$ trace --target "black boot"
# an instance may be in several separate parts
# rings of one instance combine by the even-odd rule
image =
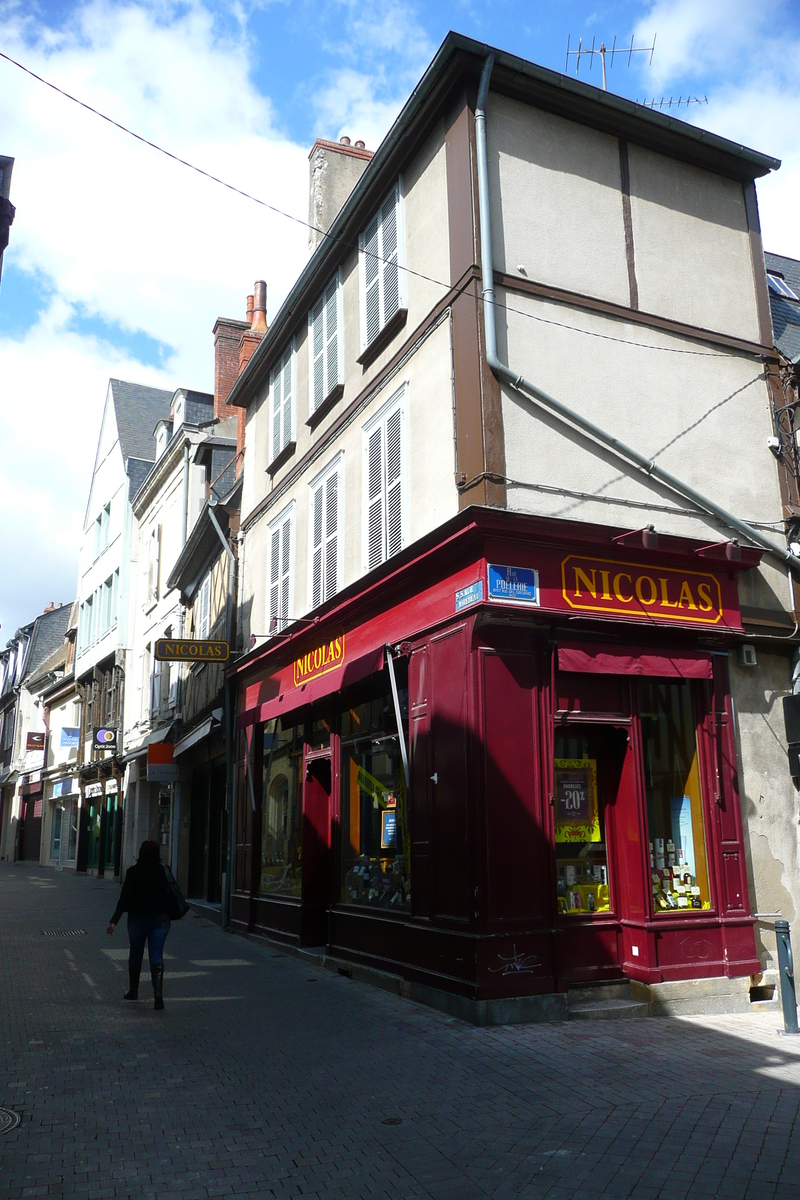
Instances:
[[[129,962],[129,991],[124,994],[124,999],[131,1001],[138,1000],[138,990],[141,968],[141,963],[137,968],[132,967]]]
[[[164,965],[162,964],[151,965],[151,974],[154,996],[154,1010],[164,1010],[163,991],[163,987]]]

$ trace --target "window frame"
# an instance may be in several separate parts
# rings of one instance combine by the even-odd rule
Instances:
[[[211,626],[211,616],[210,612],[211,600],[211,571],[208,571],[197,591],[195,602],[197,617],[194,632],[194,637],[204,640],[208,639]],[[204,631],[201,625],[201,620],[203,609],[203,602],[205,606],[205,614]],[[202,599],[205,592],[205,600]]]
[[[296,533],[295,502],[293,498],[269,523],[266,554],[266,596],[265,613],[266,623],[265,628],[267,637],[272,637],[282,632],[291,622],[291,615],[294,602]],[[287,599],[287,615],[283,617],[276,613],[276,625],[273,631],[271,627],[272,617],[272,589],[273,585],[271,572],[272,556],[272,543],[275,532],[280,532],[281,541],[283,536],[282,529],[289,522],[289,551]],[[282,588],[282,578],[283,572],[279,570],[279,588]],[[283,552],[282,544],[279,544],[279,554]]]
[[[404,382],[370,418],[362,427],[362,547],[361,556],[362,576],[376,568],[405,549],[409,542],[409,442],[408,385]],[[400,411],[400,473],[399,478],[401,491],[400,534],[400,548],[389,554],[387,540],[386,439],[386,425],[395,411]],[[383,430],[381,440],[382,500],[382,556],[380,562],[369,565],[369,510],[370,506],[369,483],[369,445],[371,436],[379,426]]]
[[[295,338],[291,337],[270,369],[268,416],[269,422],[269,462],[273,462],[292,444],[296,442],[297,384],[296,373],[296,351]],[[290,397],[289,436],[278,448],[275,443],[274,414],[275,379],[278,373],[283,374],[287,355],[290,359]],[[285,398],[282,391],[281,408],[285,408]],[[283,424],[283,415],[280,422]]]
[[[343,285],[341,266],[324,286],[308,313],[308,412],[310,418],[321,409],[339,387],[344,387],[344,363],[343,344],[344,340]],[[332,285],[336,287],[336,379],[332,381],[328,376],[328,356],[327,309],[325,298]],[[322,396],[317,402],[315,391],[314,311],[322,300],[323,343],[322,358],[323,377]]]
[[[316,609],[343,589],[344,495],[344,451],[342,448],[309,483],[308,532],[307,607],[309,611]],[[336,586],[330,591],[326,585],[326,556],[325,549],[328,538],[324,492],[329,480],[334,474],[338,477],[337,490],[336,569]],[[321,586],[319,602],[314,603],[314,557],[315,553],[314,524],[315,515],[314,510],[315,496],[321,489],[323,494],[322,500]]]
[[[360,330],[360,354],[364,355],[379,339],[382,332],[398,313],[407,310],[406,247],[404,201],[404,182],[401,174],[367,221],[358,238],[359,254],[359,308]],[[384,276],[386,264],[383,260],[382,211],[393,190],[395,197],[395,207],[397,250],[396,259],[398,278],[398,302],[395,310],[387,319],[384,306]],[[379,324],[373,336],[368,338],[367,320],[366,233],[376,214],[379,218],[378,232],[379,236]]]

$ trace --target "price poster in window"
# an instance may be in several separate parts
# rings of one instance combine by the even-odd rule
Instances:
[[[601,841],[598,806],[597,783],[597,761],[592,759],[555,759],[555,843],[578,843],[597,842]]]

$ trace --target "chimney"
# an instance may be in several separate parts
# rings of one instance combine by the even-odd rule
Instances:
[[[258,280],[254,286],[253,309],[251,320],[251,327],[253,331],[263,333],[267,331],[266,314],[266,283],[262,280]]]
[[[51,612],[55,610],[56,606],[55,606],[54,602],[51,601],[48,606],[44,608],[43,613],[46,614]]]
[[[373,155],[361,140],[351,145],[350,138],[345,136],[338,143],[317,138],[309,155],[309,224],[313,227],[309,232],[309,252],[313,253],[343,206]]]
[[[254,295],[248,295],[247,300],[246,319],[248,323],[252,325],[254,305]]]

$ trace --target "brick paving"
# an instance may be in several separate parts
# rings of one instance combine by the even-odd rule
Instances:
[[[777,1035],[778,1014],[683,1020],[640,1020],[478,1029],[262,945],[229,935],[193,915],[174,926],[167,943],[166,1011],[153,1013],[149,980],[142,979],[144,1002],[126,1005],[121,997],[127,982],[125,926],[109,939],[104,930],[118,892],[114,883],[20,864],[0,864],[0,1011],[3,1033],[0,1104],[22,1114],[21,1125],[0,1137],[0,1196],[5,1200],[38,1196],[172,1200],[381,1197],[385,1198],[583,1200],[618,1198],[800,1200],[800,1043]],[[44,937],[41,930],[86,930],[73,937]]]

